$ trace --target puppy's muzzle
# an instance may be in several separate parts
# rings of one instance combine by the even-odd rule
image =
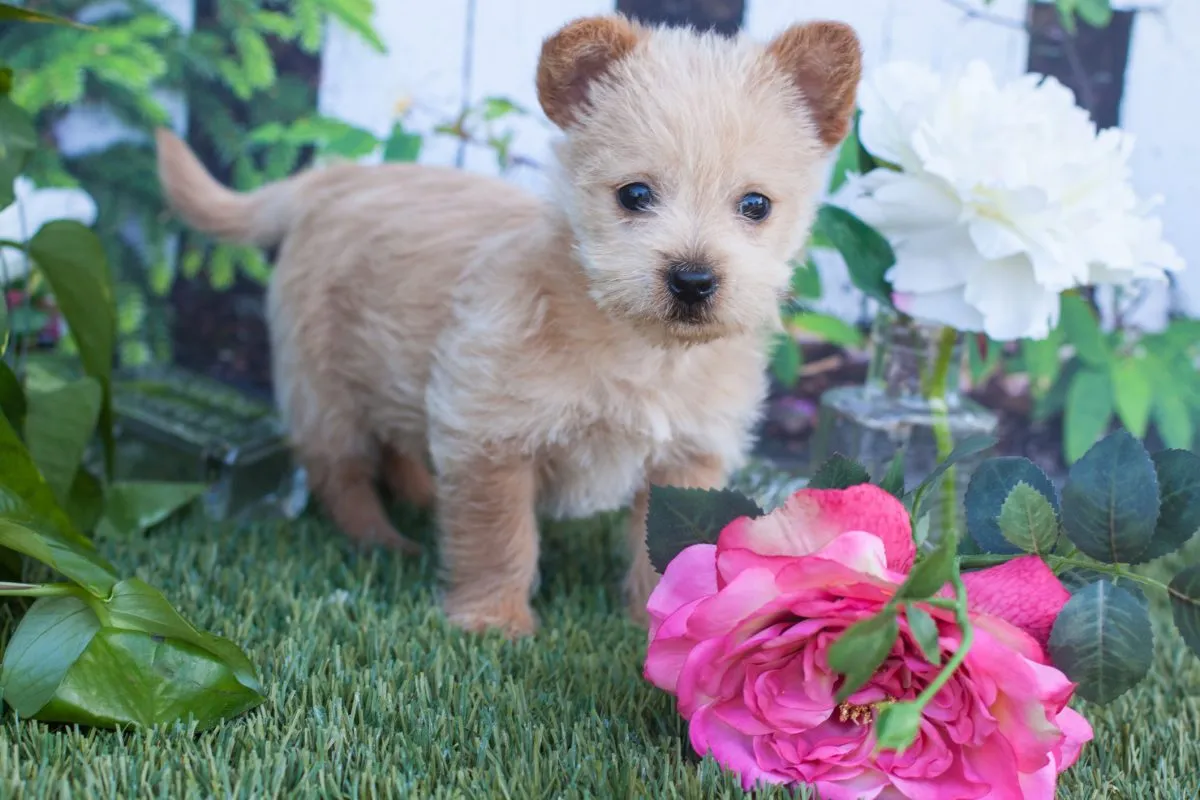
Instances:
[[[666,275],[666,282],[668,290],[676,302],[689,309],[693,309],[709,302],[718,290],[718,281],[712,269],[706,265],[687,262],[680,262],[670,265]]]

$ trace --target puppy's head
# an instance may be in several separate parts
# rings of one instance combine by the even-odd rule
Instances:
[[[547,116],[566,133],[558,151],[560,200],[573,228],[589,292],[603,310],[670,341],[698,342],[776,324],[779,300],[789,281],[788,259],[802,246],[813,218],[823,163],[850,128],[861,67],[860,47],[852,29],[824,21],[793,26],[766,45],[683,29],[647,28],[615,15],[575,20],[544,42],[537,74],[538,98]]]

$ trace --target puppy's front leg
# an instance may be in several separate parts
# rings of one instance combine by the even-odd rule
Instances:
[[[625,595],[630,616],[640,624],[646,624],[648,620],[646,604],[660,577],[650,561],[646,540],[646,524],[649,500],[649,485],[670,486],[705,489],[719,488],[725,484],[726,474],[721,460],[715,456],[704,454],[686,465],[651,469],[647,486],[637,493],[633,502],[627,530],[629,547],[631,552],[631,565],[625,581]]]
[[[438,504],[440,524],[440,546],[447,585],[444,606],[449,619],[459,627],[476,632],[495,627],[511,638],[533,634],[537,624],[529,603],[538,563],[538,533],[535,514],[536,484],[534,467],[528,460],[519,458],[477,459],[457,465],[438,477]]]

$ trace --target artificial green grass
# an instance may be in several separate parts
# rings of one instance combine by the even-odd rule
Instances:
[[[238,641],[258,666],[270,696],[261,708],[210,731],[82,732],[15,720],[9,711],[0,728],[0,798],[162,797],[167,798],[361,797],[548,798],[710,798],[743,796],[736,779],[691,756],[673,701],[640,678],[645,635],[624,620],[618,589],[625,559],[611,519],[550,529],[544,546],[543,581],[536,603],[543,625],[536,638],[511,645],[495,636],[473,638],[448,628],[435,607],[433,562],[349,554],[324,524],[310,518],[294,524],[235,528],[191,522],[168,526],[149,539],[102,547],[119,567],[162,588],[192,622]],[[1200,661],[1186,653],[1176,634],[1162,635],[1154,676],[1108,708],[1080,707],[1096,728],[1096,740],[1062,781],[1059,797],[1070,800],[1186,798],[1200,797]],[[789,796],[777,789],[761,797]]]

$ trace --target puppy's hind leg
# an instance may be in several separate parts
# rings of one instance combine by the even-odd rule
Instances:
[[[394,445],[385,445],[382,450],[381,467],[384,479],[394,499],[408,504],[419,510],[427,510],[434,505],[436,490],[434,480],[428,469],[421,460],[405,453]]]
[[[311,487],[336,525],[355,543],[364,547],[381,547],[405,553],[415,554],[421,552],[420,546],[395,530],[388,518],[374,484],[375,472],[372,460],[363,456],[343,456],[331,458],[327,455],[305,457]]]

